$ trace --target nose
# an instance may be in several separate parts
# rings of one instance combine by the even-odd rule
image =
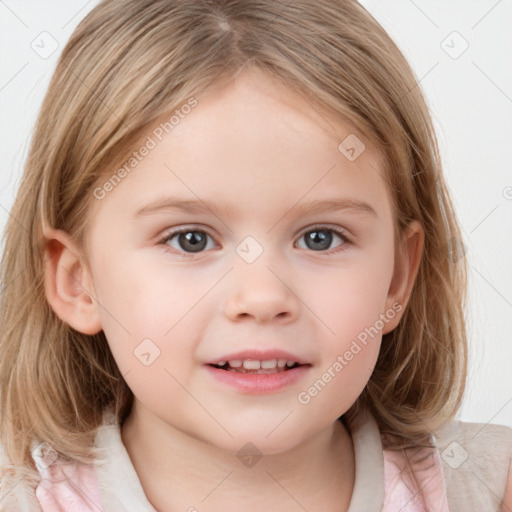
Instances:
[[[228,298],[225,304],[225,313],[227,317],[234,321],[250,318],[259,323],[269,322],[275,318],[279,321],[287,323],[296,319],[299,309],[299,300],[293,290],[292,284],[287,281],[286,276],[281,276],[265,262],[256,262],[249,265],[242,262],[241,269],[236,269],[231,275],[232,283]]]

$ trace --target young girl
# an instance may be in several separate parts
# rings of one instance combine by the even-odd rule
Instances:
[[[467,350],[463,311],[466,274],[464,252],[459,250],[461,235],[443,177],[431,119],[414,75],[392,40],[359,3],[346,0],[209,0],[107,0],[95,7],[80,24],[63,51],[40,113],[19,192],[6,228],[1,278],[0,349],[2,467],[0,509],[11,511],[253,511],[286,509],[290,511],[506,511],[512,506],[506,481],[512,453],[512,433],[510,427],[454,421],[465,387]]]

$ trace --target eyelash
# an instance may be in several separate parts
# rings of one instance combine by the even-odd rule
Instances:
[[[331,231],[341,238],[343,242],[338,248],[328,251],[314,251],[310,250],[311,252],[315,252],[331,254],[337,253],[346,250],[347,246],[351,245],[352,243],[346,236],[343,230],[338,229],[326,226],[318,225],[310,228],[300,235],[299,239],[305,235],[314,231]],[[199,232],[204,233],[213,239],[213,236],[203,229],[192,227],[178,229],[166,234],[158,240],[157,245],[166,246],[166,243],[171,240],[177,235],[184,233],[195,232]],[[193,257],[206,251],[202,251],[195,253],[190,253],[183,251],[177,251],[174,249],[169,249],[167,245],[166,251],[175,254],[179,254],[185,257]]]

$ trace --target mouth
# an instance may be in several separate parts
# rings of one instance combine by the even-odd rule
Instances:
[[[208,364],[212,367],[229,372],[232,372],[244,374],[273,374],[285,372],[292,370],[301,366],[311,366],[308,364],[302,364],[292,360],[280,359],[275,359],[262,361],[258,360],[247,359],[243,360],[218,361],[216,364]]]
[[[253,395],[272,394],[280,392],[297,383],[300,379],[304,379],[312,365],[309,361],[301,356],[279,349],[271,349],[263,350],[255,348],[223,355],[219,358],[208,361],[205,365],[211,377],[222,386],[226,386],[238,393]]]

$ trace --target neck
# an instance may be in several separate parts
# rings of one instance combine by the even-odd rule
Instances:
[[[348,510],[354,482],[355,467],[353,446],[349,433],[340,421],[336,421],[298,446],[283,453],[267,455],[258,460],[238,460],[233,454],[187,434],[174,428],[151,413],[135,400],[131,413],[121,427],[122,440],[131,459],[147,498],[158,512],[169,512],[177,510],[203,512],[221,510],[225,512],[243,509],[247,512],[276,509],[277,504],[286,506],[287,512],[298,512],[318,510],[337,512]]]

